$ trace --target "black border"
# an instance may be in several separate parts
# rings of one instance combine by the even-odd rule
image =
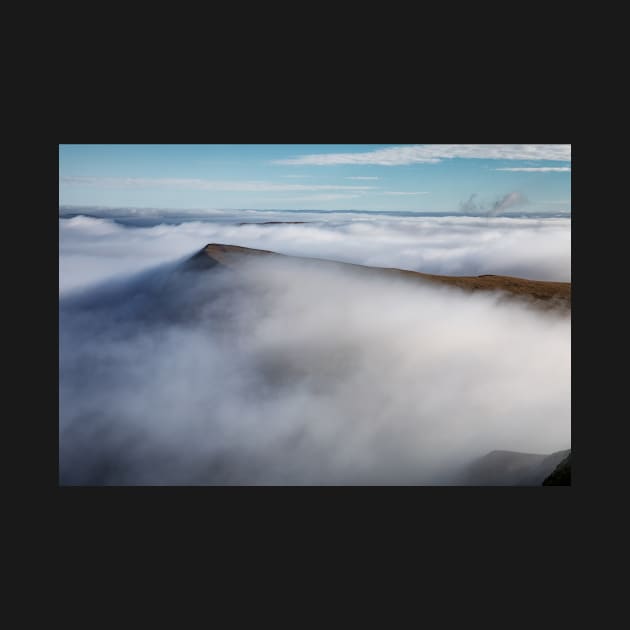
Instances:
[[[570,142],[575,131],[570,114],[574,104],[564,78],[558,77],[559,89],[545,93],[546,85],[523,91],[523,86],[476,85],[471,76],[440,95],[441,85],[422,91],[400,89],[393,76],[389,81],[369,85],[352,82],[341,90],[313,78],[312,88],[276,95],[272,88],[243,79],[241,91],[214,84],[211,97],[202,89],[181,89],[183,81],[168,86],[175,93],[165,99],[155,91],[139,99],[137,90],[100,99],[97,89],[71,104],[53,126],[55,138],[47,147],[42,171],[50,173],[50,186],[38,187],[41,222],[39,256],[25,261],[34,266],[28,277],[45,277],[30,313],[36,312],[38,325],[46,330],[46,341],[37,351],[37,366],[43,377],[41,393],[26,399],[41,406],[35,414],[43,426],[42,454],[37,463],[54,511],[73,536],[83,527],[101,538],[150,536],[151,528],[203,537],[224,534],[243,542],[253,538],[263,545],[278,524],[281,535],[304,542],[331,537],[353,549],[361,539],[370,549],[409,538],[437,553],[449,549],[509,549],[512,556],[521,559],[551,538],[556,568],[566,561],[570,545],[575,493],[583,498],[593,465],[587,463],[593,454],[583,455],[592,435],[578,417],[585,409],[578,377],[584,357],[581,347],[585,334],[586,276],[578,248],[573,248],[573,274],[579,288],[573,299],[578,316],[573,335],[573,392],[581,401],[573,404],[573,433],[578,447],[573,487],[560,490],[543,488],[365,488],[361,487],[209,488],[170,487],[166,488],[59,488],[57,483],[58,347],[58,244],[57,235],[58,180],[51,170],[58,158],[58,143],[187,143],[375,143],[392,144],[462,142]],[[572,202],[581,218],[573,224],[573,239],[582,240],[589,208],[583,199],[582,178],[578,199],[572,189]],[[580,174],[586,160],[580,144],[574,146]],[[41,272],[42,258],[49,273]]]

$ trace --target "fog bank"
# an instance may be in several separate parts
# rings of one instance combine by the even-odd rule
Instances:
[[[390,280],[294,260],[255,260],[236,272],[218,269],[181,273],[172,264],[60,299],[60,467],[62,484],[185,484],[234,483],[270,484],[405,483],[447,483],[460,464],[497,448],[547,454],[570,446],[570,319],[505,302],[488,293],[469,294],[444,287]],[[483,226],[474,222],[416,221],[350,222],[332,226],[249,226],[190,224],[131,230],[108,221],[80,218],[60,222],[67,274],[81,256],[121,261],[119,273],[192,253],[207,241],[224,242],[305,255],[344,255],[354,262],[410,268],[406,261],[426,272],[536,270],[558,275],[566,267],[560,242],[568,247],[567,229],[561,222],[504,226],[498,218]]]
[[[231,215],[231,222],[187,221],[177,224],[160,224],[149,227],[127,227],[109,219],[80,216],[60,219],[60,290],[61,294],[107,279],[133,273],[193,252],[206,243],[215,242],[269,250],[291,255],[316,257],[373,266],[393,267],[436,274],[459,275],[500,274],[539,280],[570,281],[570,218],[444,217],[369,217],[342,212],[332,215],[278,213],[264,216],[264,220],[304,220],[310,223],[287,225],[238,224],[247,221],[260,221],[261,213],[245,213]]]

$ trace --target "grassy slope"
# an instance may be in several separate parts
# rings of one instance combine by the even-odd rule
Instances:
[[[341,265],[346,267],[415,280],[419,280],[448,285],[469,291],[485,290],[483,291],[499,290],[509,294],[535,301],[538,306],[558,308],[562,310],[571,310],[571,282],[558,282],[540,281],[500,275],[462,276],[445,276],[391,268],[368,267],[354,264],[294,257],[302,260],[318,261],[330,265]],[[211,265],[215,263],[229,267],[236,266],[240,260],[257,256],[285,256],[273,252],[230,245],[218,244],[209,244],[192,259],[197,260],[207,258]]]

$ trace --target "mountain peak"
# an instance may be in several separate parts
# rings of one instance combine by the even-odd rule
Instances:
[[[184,270],[199,270],[213,268],[219,266],[231,268],[240,261],[253,256],[270,255],[281,256],[266,250],[261,250],[232,245],[216,243],[210,243],[205,246],[185,262],[183,266]]]
[[[307,258],[283,255],[272,251],[219,243],[209,243],[187,261],[184,265],[184,269],[205,269],[217,267],[236,268],[238,264],[260,256],[307,261],[311,264],[332,265],[371,274],[383,274],[393,278],[404,278],[415,281],[437,283],[468,291],[500,291],[505,294],[530,300],[540,308],[558,308],[565,311],[571,311],[571,283],[532,280],[523,278],[490,274],[475,276],[446,276],[392,268],[380,268],[313,258]]]

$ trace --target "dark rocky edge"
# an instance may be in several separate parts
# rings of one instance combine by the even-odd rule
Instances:
[[[542,485],[547,486],[552,486],[556,485],[563,486],[571,486],[571,455],[570,451],[566,458],[562,460],[550,475],[544,480]]]

